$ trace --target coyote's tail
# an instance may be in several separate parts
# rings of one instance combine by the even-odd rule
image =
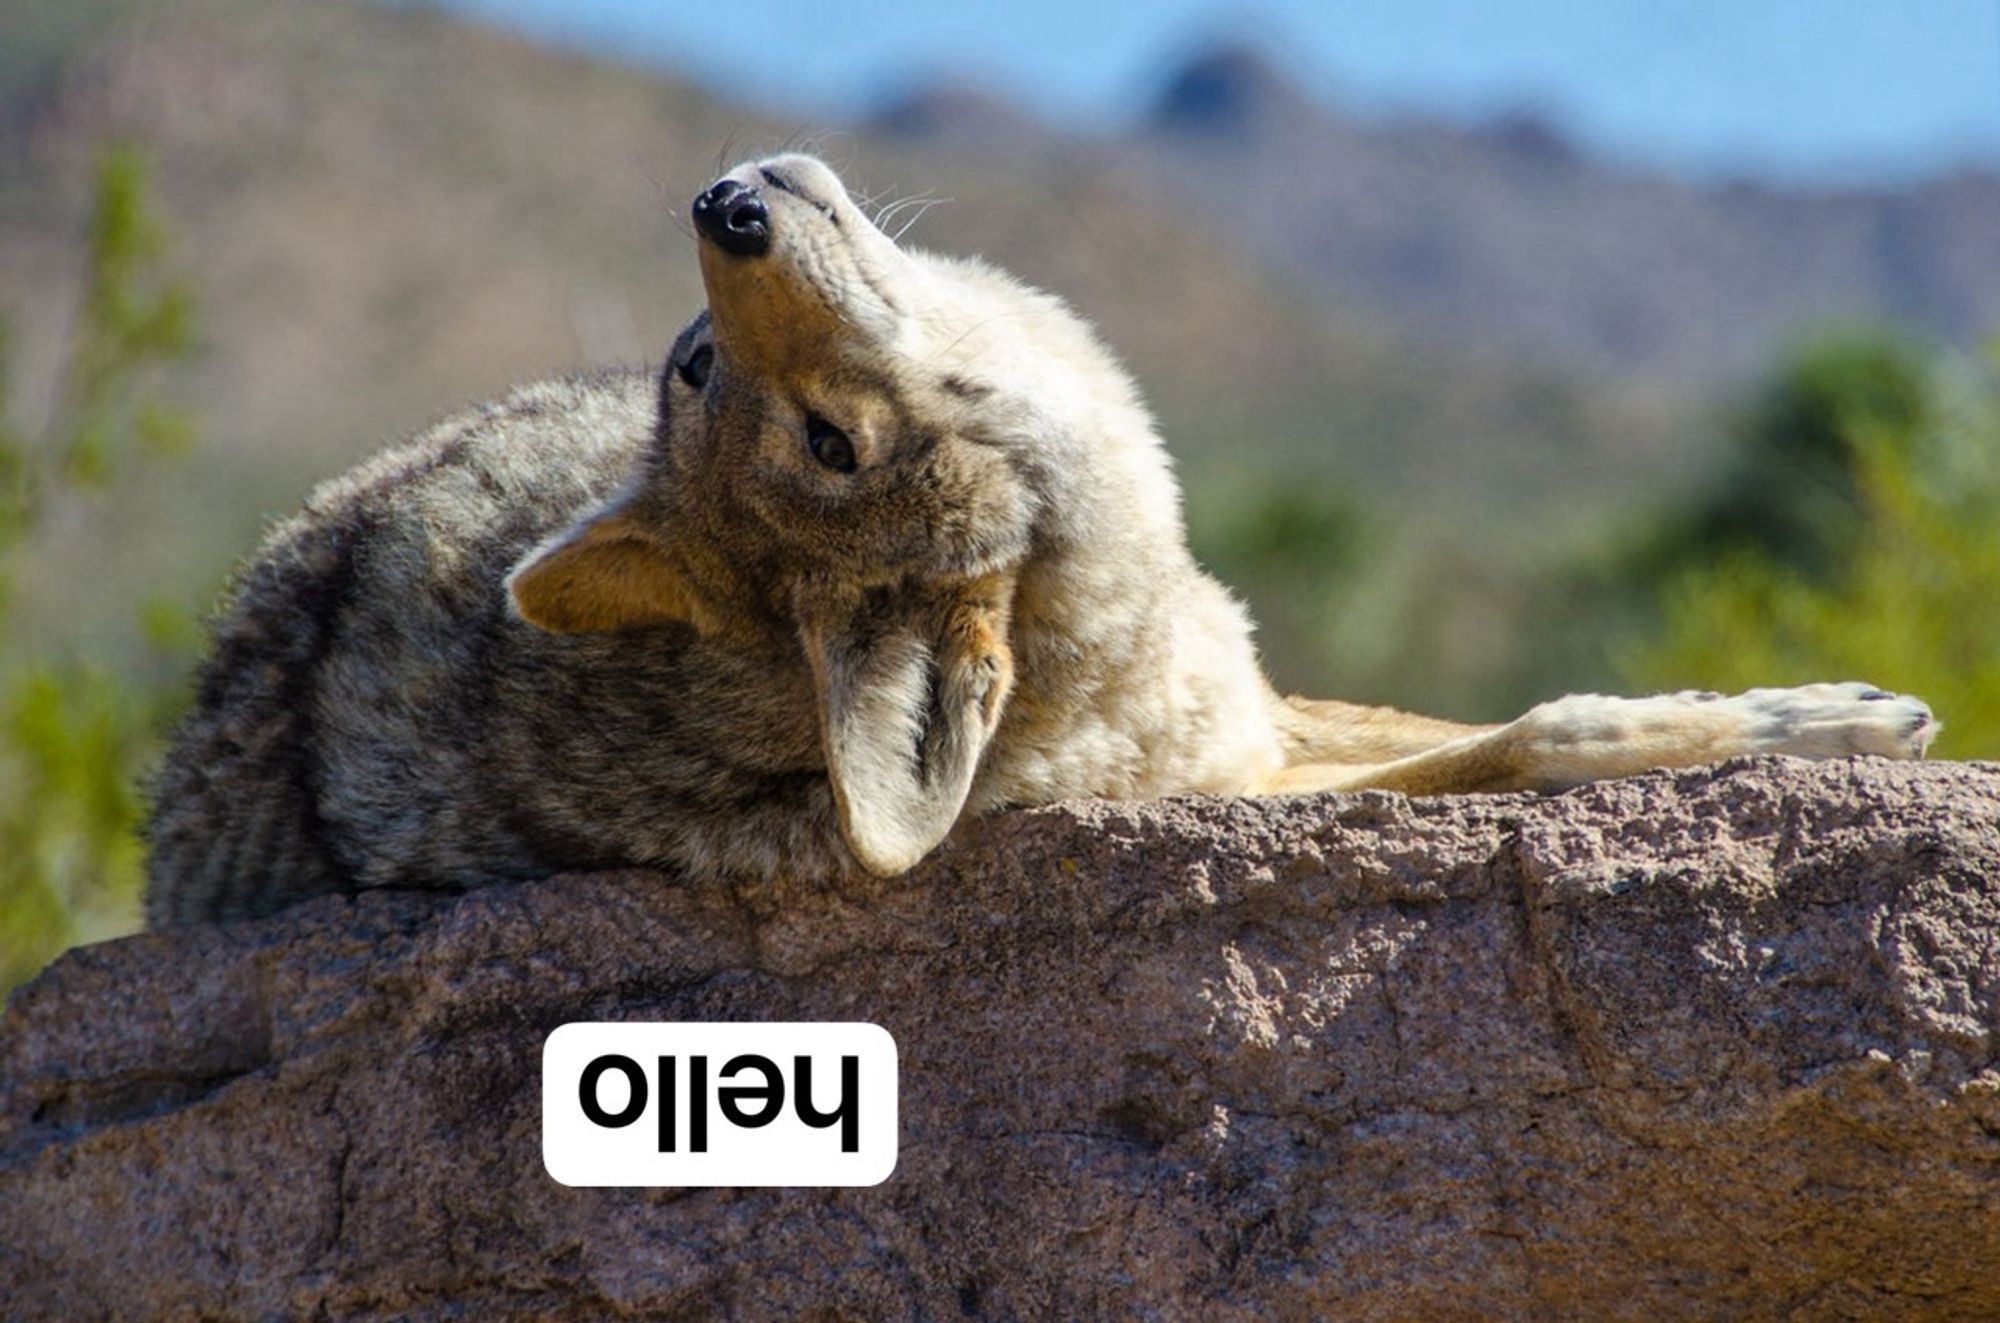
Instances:
[[[215,648],[199,673],[193,707],[180,724],[151,789],[149,882],[145,908],[148,926],[264,915],[311,896],[350,889],[334,857],[320,813],[313,723],[318,662],[325,654],[354,579],[353,546],[359,531],[346,522],[315,522],[300,517],[278,531],[240,579],[215,627]]]

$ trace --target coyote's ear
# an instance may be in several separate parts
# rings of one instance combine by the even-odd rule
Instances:
[[[823,742],[844,840],[862,867],[881,877],[909,870],[946,836],[964,807],[977,766],[997,726],[1013,675],[1006,635],[1012,581],[997,575],[923,600],[876,604],[839,621],[809,621],[801,628],[819,699]]]
[[[702,624],[695,598],[668,560],[656,537],[619,504],[585,519],[528,554],[507,577],[506,586],[520,617],[553,634],[612,631],[677,621]]]

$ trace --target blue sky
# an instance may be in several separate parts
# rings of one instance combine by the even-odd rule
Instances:
[[[865,114],[892,89],[932,73],[969,76],[1015,96],[1058,124],[1111,127],[1142,105],[1167,62],[1215,34],[1259,39],[1325,101],[1369,113],[1420,110],[1466,115],[1527,105],[1543,110],[1602,151],[1633,160],[1710,172],[1752,170],[1807,177],[1903,176],[1971,159],[2000,160],[2000,0],[1268,0],[1253,6],[1224,6],[1212,0],[1018,0],[978,6],[904,0],[722,0],[442,0],[446,5],[635,60],[679,69],[801,122]]]

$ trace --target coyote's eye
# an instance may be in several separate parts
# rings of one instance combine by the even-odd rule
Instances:
[[[851,441],[842,430],[816,415],[807,415],[807,444],[815,459],[825,466],[841,473],[852,473],[856,466],[856,457]]]
[[[695,350],[678,368],[678,374],[687,385],[698,390],[705,387],[713,363],[714,353],[712,346],[704,345]]]

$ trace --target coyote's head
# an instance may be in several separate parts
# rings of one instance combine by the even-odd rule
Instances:
[[[1050,475],[1094,394],[1064,362],[1100,354],[1088,331],[1057,302],[980,265],[904,251],[874,226],[828,167],[808,156],[784,155],[734,168],[693,202],[708,307],[679,334],[662,373],[658,434],[638,474],[615,498],[530,554],[508,579],[514,605],[524,620],[556,633],[615,630],[680,621],[707,635],[800,640],[812,665],[829,761],[850,847],[875,871],[896,871],[936,843],[957,813],[1006,691],[1006,625],[1015,574],[1036,541],[1051,533]],[[860,820],[884,812],[894,821],[878,829]]]
[[[1033,408],[1000,392],[991,359],[1014,356],[982,321],[1053,311],[1054,305],[976,268],[902,251],[874,226],[827,167],[809,156],[786,155],[738,167],[697,197],[693,209],[709,306],[680,333],[665,366],[656,446],[627,490],[524,563],[511,580],[514,599],[524,618],[555,631],[596,630],[679,619],[707,632],[794,626],[799,601],[820,602],[915,581],[977,578],[1017,563],[1026,551],[1038,504],[1032,481]],[[997,306],[1010,292],[1027,307]]]

